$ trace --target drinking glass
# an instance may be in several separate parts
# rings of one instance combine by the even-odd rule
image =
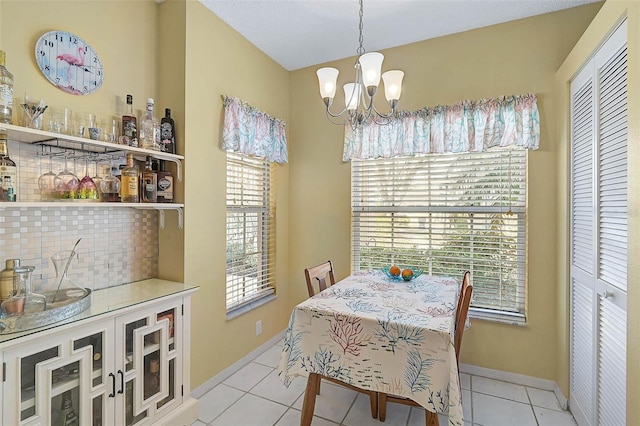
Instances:
[[[50,131],[58,133],[69,134],[71,133],[71,119],[72,113],[70,108],[63,108],[57,107],[51,109],[49,128]]]
[[[98,191],[95,183],[89,175],[88,170],[88,156],[85,156],[85,175],[80,181],[78,187],[77,198],[85,200],[98,200]]]
[[[89,135],[90,139],[95,140],[100,140],[101,130],[97,118],[95,114],[88,114],[88,127]]]
[[[104,141],[112,143],[119,143],[120,129],[120,119],[111,119],[105,127],[104,136]]]
[[[56,176],[55,181],[55,185],[56,197],[60,199],[73,199],[77,198],[78,193],[79,181],[75,174],[68,170],[68,155],[65,155],[65,169]]]
[[[86,119],[85,114],[79,113],[74,113],[73,115],[71,135],[79,137],[86,137],[87,133],[88,124]]]
[[[26,95],[25,96],[24,103],[20,104],[22,108],[22,126],[35,129],[42,129],[43,114],[47,108],[43,100],[38,100],[38,101],[31,99]]]
[[[119,202],[120,180],[115,176],[113,174],[114,167],[113,166],[113,161],[111,160],[110,162],[108,175],[103,178],[100,184],[102,195],[102,201],[111,202]]]
[[[49,171],[41,175],[38,180],[38,186],[40,190],[41,200],[46,201],[51,200],[55,198],[56,188],[56,184],[55,180],[57,175],[52,172],[52,160],[53,154],[49,151]]]

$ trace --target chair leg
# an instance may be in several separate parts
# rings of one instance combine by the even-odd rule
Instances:
[[[374,419],[378,417],[378,392],[371,392],[369,393],[370,399],[370,403],[372,418],[375,418]]]
[[[319,375],[315,373],[310,373],[307,382],[303,403],[301,419],[300,424],[302,426],[310,426],[312,421],[314,409],[315,407],[316,393],[320,379]]]
[[[387,398],[387,394],[385,393],[378,393],[378,415],[380,422],[384,422],[386,418]]]
[[[439,421],[438,414],[425,409],[426,421],[426,426],[439,426]]]

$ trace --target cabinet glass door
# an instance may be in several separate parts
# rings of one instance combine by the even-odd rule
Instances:
[[[117,327],[124,332],[124,349],[121,354],[123,370],[118,370],[119,379],[124,383],[122,390],[124,394],[124,425],[134,425],[154,415],[159,402],[169,397],[168,362],[167,356],[169,344],[169,319],[158,321],[156,310],[143,317],[129,317],[120,319],[121,325]]]
[[[36,395],[41,392],[42,388],[47,388],[48,385],[37,379],[36,372],[37,366],[43,362],[53,359],[56,359],[59,355],[59,348],[56,346],[20,358],[18,359],[19,371],[18,379],[20,388],[18,405],[19,407],[19,420],[24,421],[38,415],[42,415],[42,407],[37,406]],[[9,409],[12,407],[4,407]]]
[[[8,425],[108,425],[104,418],[105,409],[113,411],[113,402],[109,406],[105,394],[112,386],[103,373],[106,368],[100,352],[107,332],[88,327],[76,330],[74,339],[66,333],[52,334],[26,343],[4,353],[4,360],[7,366],[2,403],[2,421]]]
[[[74,351],[81,350],[87,350],[91,358],[91,375],[90,379],[92,391],[90,397],[91,426],[102,426],[107,424],[106,419],[108,410],[113,410],[113,406],[108,399],[110,397],[115,397],[115,380],[109,380],[111,376],[107,375],[106,360],[110,358],[103,349],[107,349],[106,338],[106,331],[101,331],[76,340],[73,343]]]
[[[177,307],[173,307],[157,314],[156,318],[157,322],[165,328],[168,337],[164,351],[166,351],[166,357],[167,363],[162,365],[163,370],[167,379],[167,396],[161,400],[157,402],[156,407],[158,409],[169,410],[173,404],[169,404],[176,401],[176,396],[180,394],[180,390],[178,387],[181,382],[176,376],[176,363],[179,355],[177,342],[181,339],[182,328],[180,323],[175,320],[179,318],[178,315]]]

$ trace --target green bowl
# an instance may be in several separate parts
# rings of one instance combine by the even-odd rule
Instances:
[[[404,269],[410,269],[413,273],[412,277],[408,279],[402,277],[402,275],[392,275],[389,271],[391,267],[385,267],[381,268],[384,274],[391,279],[398,281],[410,281],[416,278],[422,274],[423,270],[419,268],[408,266],[398,266],[402,272]]]

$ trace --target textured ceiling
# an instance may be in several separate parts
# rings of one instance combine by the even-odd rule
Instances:
[[[200,0],[205,6],[256,46],[288,70],[293,70],[355,55],[358,44],[358,24],[359,4],[357,0]],[[368,51],[373,51],[513,20],[596,2],[598,0],[365,0],[363,24],[364,48]]]

